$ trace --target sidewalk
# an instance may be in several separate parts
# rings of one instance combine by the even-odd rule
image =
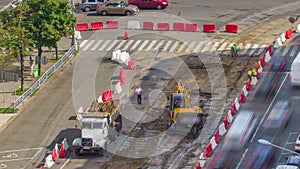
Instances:
[[[17,82],[11,81],[1,81],[0,84],[0,108],[13,108],[13,102],[19,97],[21,97],[19,95],[15,95],[15,91],[21,87],[21,79],[19,76]],[[31,86],[37,79],[30,75],[30,74],[29,56],[28,56],[24,58],[24,89],[31,87]],[[43,51],[42,56],[46,56],[48,58],[48,62],[46,65],[42,65],[41,67],[41,71],[44,72],[54,64],[56,62],[52,59],[55,59],[55,49],[49,50],[47,49],[49,48],[44,48]],[[71,40],[70,38],[63,38],[62,40],[58,42],[58,52],[59,58],[70,48]],[[9,114],[0,114],[0,128],[12,117],[17,114],[11,113],[13,114],[11,114],[7,113]],[[32,57],[34,61],[37,55],[37,51],[33,51],[35,52],[32,52]],[[20,68],[20,62],[13,62],[12,64]],[[22,108],[22,105],[18,106]]]

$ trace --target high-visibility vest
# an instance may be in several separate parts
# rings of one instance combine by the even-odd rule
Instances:
[[[257,72],[253,70],[252,71],[253,76],[257,76]]]
[[[233,47],[235,54],[237,52],[239,48],[237,47],[239,46],[235,45]]]
[[[248,76],[252,76],[252,72],[253,74],[252,70],[249,70],[248,72]]]

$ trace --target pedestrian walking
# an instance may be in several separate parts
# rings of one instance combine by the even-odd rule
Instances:
[[[136,90],[135,91],[135,92],[137,96],[137,103],[140,104],[141,104],[142,96],[141,98],[142,94],[142,90],[140,86],[137,86]]]
[[[31,56],[30,56],[29,60],[30,68],[30,75],[33,75],[34,63],[34,62]]]
[[[203,100],[201,99],[199,102],[199,106],[202,110],[203,109],[205,104]]]

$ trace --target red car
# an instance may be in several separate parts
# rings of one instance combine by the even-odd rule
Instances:
[[[158,10],[163,9],[167,7],[169,3],[168,4],[168,0],[128,0],[128,3],[131,4],[138,6],[138,8],[143,9],[151,8],[158,9]]]

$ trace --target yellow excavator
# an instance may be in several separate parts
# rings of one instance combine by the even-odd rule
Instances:
[[[170,114],[172,118],[172,119],[171,123],[167,126],[170,127],[167,132],[174,134],[182,134],[187,135],[193,138],[197,138],[206,121],[207,114],[203,113],[203,111],[200,107],[191,105],[190,92],[190,90],[186,88],[183,82],[179,80],[176,92],[171,94],[170,107]]]

